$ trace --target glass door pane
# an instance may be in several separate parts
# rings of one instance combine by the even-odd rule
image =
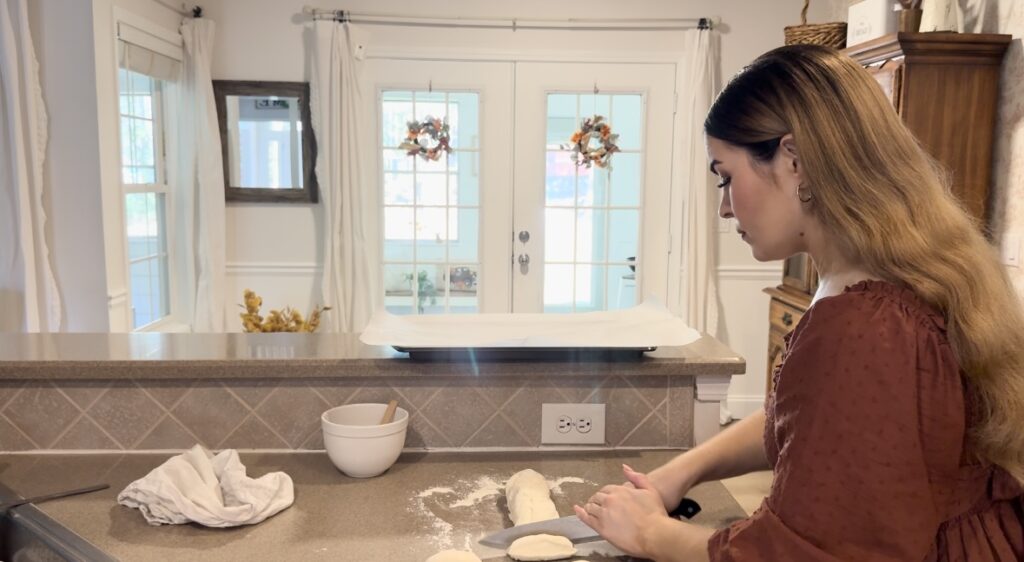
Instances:
[[[675,68],[670,64],[566,64],[525,62],[516,64],[515,101],[516,112],[513,242],[513,310],[517,312],[581,312],[625,308],[638,304],[640,295],[652,294],[667,302],[669,271],[669,225],[672,203],[669,199],[671,178],[674,110]],[[596,120],[597,115],[610,127],[609,138],[617,147],[605,168],[571,149],[579,140],[595,150],[603,147],[600,129],[594,130],[589,138],[574,138],[586,119]]]
[[[640,164],[644,160],[640,140],[643,126],[642,95],[637,93],[599,95],[580,93],[547,93],[544,217],[544,266],[545,278],[543,302],[545,312],[582,312],[623,308],[635,305],[635,273],[630,268],[639,253],[639,224],[641,193],[643,188]],[[612,127],[619,151],[610,157],[610,167],[578,166],[570,149],[574,134],[585,119],[593,119],[599,116]],[[600,147],[600,142],[594,137],[590,146]]]
[[[381,166],[383,181],[385,307],[394,313],[413,314],[479,311],[478,288],[480,222],[478,165],[480,108],[479,93],[427,90],[383,90],[381,100]],[[451,154],[441,150],[425,158],[409,145],[439,150],[440,140],[446,137]],[[436,132],[413,133],[412,124],[421,124],[434,123]]]

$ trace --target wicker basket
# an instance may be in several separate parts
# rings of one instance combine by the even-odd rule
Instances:
[[[807,13],[810,0],[805,0],[801,15],[801,25],[784,27],[785,45],[800,44],[809,44],[822,45],[837,48],[845,48],[847,23],[843,22],[837,22],[807,25]]]

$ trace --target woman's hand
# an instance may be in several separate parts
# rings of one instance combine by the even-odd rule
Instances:
[[[624,485],[612,485],[606,486],[596,493],[582,506],[574,506],[574,510],[579,518],[612,544],[629,555],[643,557],[649,556],[649,551],[644,531],[655,528],[659,522],[669,519],[661,493],[655,488],[646,475],[635,471],[627,465],[623,465],[623,470],[628,483]]]
[[[658,493],[662,500],[666,511],[670,512],[677,507],[690,489],[699,482],[693,466],[695,464],[692,459],[684,454],[661,466],[651,471],[646,474],[647,479],[654,491]],[[628,479],[623,485],[631,488],[635,487]]]

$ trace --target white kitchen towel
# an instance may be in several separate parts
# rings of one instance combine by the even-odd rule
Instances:
[[[122,505],[140,510],[148,523],[154,525],[195,522],[210,527],[228,527],[258,523],[289,507],[294,501],[293,481],[285,472],[273,472],[256,479],[247,476],[245,466],[240,462],[237,451],[230,449],[224,450],[214,456],[198,443],[190,450],[169,459],[142,478],[131,483],[118,496],[118,502]]]

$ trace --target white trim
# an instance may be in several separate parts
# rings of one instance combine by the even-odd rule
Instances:
[[[175,321],[170,316],[166,316],[158,320],[132,331],[136,333],[152,332],[167,333],[192,333],[191,326]]]
[[[756,412],[763,410],[765,398],[765,395],[733,395],[728,397],[727,405],[733,419],[741,419]]]
[[[743,280],[776,281],[781,282],[782,274],[783,270],[781,264],[777,265],[726,265],[718,266],[717,271],[719,279],[726,280]]]
[[[720,402],[728,399],[728,390],[732,375],[698,375],[695,379],[695,384],[696,388],[695,399],[699,401],[712,402]]]
[[[229,276],[252,275],[308,275],[319,274],[322,270],[321,265],[315,262],[230,262],[226,264],[226,274]]]
[[[728,389],[733,375],[696,375],[695,380],[695,388],[693,418],[694,444],[698,445],[717,435],[721,429],[722,413],[722,406],[728,398]]]
[[[453,48],[433,48],[429,47],[413,49],[408,47],[367,46],[367,59],[430,60],[462,62],[564,62],[576,64],[593,63],[676,64],[682,52],[650,51],[624,52],[620,51],[557,51],[553,50],[533,51],[494,49],[475,49],[471,52]]]

